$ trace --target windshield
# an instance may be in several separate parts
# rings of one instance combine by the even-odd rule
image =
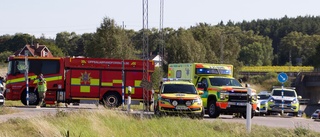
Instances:
[[[268,99],[269,97],[269,95],[258,95],[259,97],[259,99]]]
[[[12,61],[9,61],[8,63],[7,74],[11,74],[12,72]]]
[[[13,69],[13,73],[16,74],[24,74],[25,72],[25,68],[26,68],[25,64],[25,60],[16,60],[15,62],[14,60]]]
[[[291,97],[296,97],[296,95],[294,91],[284,90],[283,89],[284,95],[284,96]],[[282,93],[281,95],[282,91],[283,90],[273,90],[273,96],[282,96]]]
[[[28,61],[29,70],[28,68],[29,73],[41,74],[39,73],[46,74],[55,74],[59,73],[59,71],[60,65],[59,60],[28,60]],[[21,74],[25,73],[25,60],[12,60],[14,61],[9,61],[8,68],[8,72],[6,73],[15,75],[17,74]]]
[[[236,79],[226,78],[210,78],[210,82],[212,86],[238,86],[242,87],[242,86]]]
[[[197,94],[195,87],[193,85],[179,84],[165,84],[162,93],[180,93],[193,94]]]

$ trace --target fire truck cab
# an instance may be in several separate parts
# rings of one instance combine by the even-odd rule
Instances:
[[[108,107],[117,107],[121,105],[127,97],[127,87],[132,86],[131,95],[132,100],[139,101],[152,100],[147,98],[144,98],[143,87],[140,85],[142,81],[144,72],[148,72],[148,79],[144,81],[150,82],[150,76],[154,70],[154,61],[134,60],[108,59],[92,58],[76,58],[68,57],[64,58],[32,57],[28,57],[27,63],[24,57],[8,57],[8,70],[6,80],[6,92],[4,93],[7,100],[20,100],[25,106],[27,102],[26,96],[27,92],[27,88],[25,74],[26,62],[28,65],[28,75],[27,77],[28,81],[29,105],[37,105],[39,101],[39,97],[36,86],[36,78],[38,74],[42,73],[47,83],[47,91],[45,100],[46,104],[68,103],[78,103],[82,100],[96,100]],[[149,65],[148,70],[144,71],[144,63]],[[152,92],[147,91],[148,97],[151,97]]]

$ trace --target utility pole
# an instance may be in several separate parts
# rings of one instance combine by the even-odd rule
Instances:
[[[148,82],[149,74],[148,72],[149,68],[149,43],[147,31],[148,31],[148,0],[142,0],[143,4],[142,6],[143,8],[143,44],[143,50],[142,48],[143,54],[143,77],[142,81],[144,82]],[[149,90],[146,88],[148,87],[143,87],[143,110],[145,111],[149,111],[150,100],[149,97]]]
[[[164,72],[163,71],[164,59],[164,36],[163,25],[164,9],[164,0],[160,0],[160,23],[159,28],[160,34],[159,32],[160,36],[160,40],[161,40],[159,47],[159,50],[160,62],[161,60],[160,65],[161,67],[160,72]],[[159,78],[162,79],[162,76]],[[163,73],[159,73],[161,74]]]

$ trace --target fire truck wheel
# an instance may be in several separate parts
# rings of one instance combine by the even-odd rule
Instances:
[[[121,99],[119,98],[121,98],[120,95],[115,94],[117,93],[110,93],[106,95],[105,95],[104,99],[104,103],[105,107],[116,107],[120,106]]]
[[[39,102],[39,98],[37,93],[31,90],[29,93],[29,105],[37,105]],[[21,102],[25,105],[27,105],[26,95],[26,91],[24,91],[21,96]]]
[[[212,100],[211,100],[208,105],[208,114],[210,118],[215,118],[219,117],[220,113],[220,107],[219,109],[216,105],[216,101]]]

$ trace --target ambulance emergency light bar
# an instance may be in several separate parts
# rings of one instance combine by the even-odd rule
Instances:
[[[226,69],[209,68],[196,68],[196,74],[220,74],[227,75],[231,75],[231,71]]]

